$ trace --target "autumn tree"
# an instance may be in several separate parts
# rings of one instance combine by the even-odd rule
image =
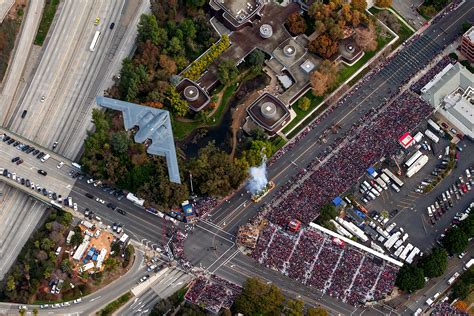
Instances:
[[[332,40],[328,35],[324,34],[315,39],[309,43],[309,47],[310,52],[316,53],[320,55],[325,58],[329,58],[337,52],[338,46],[337,42]]]
[[[284,296],[279,288],[273,284],[268,285],[259,279],[255,278],[249,278],[244,283],[242,293],[235,299],[235,307],[236,311],[245,315],[280,315],[284,306]]]
[[[367,52],[368,51],[374,51],[377,47],[377,43],[376,38],[375,29],[373,25],[372,25],[367,28],[360,27],[355,30],[355,38],[354,36],[355,41],[359,47],[363,50]]]
[[[177,69],[177,67],[175,61],[170,57],[166,55],[163,54],[159,56],[159,64],[162,69],[169,75],[176,73]]]
[[[305,96],[304,96],[298,100],[298,108],[305,112],[308,111],[311,105],[311,102],[309,98]]]
[[[314,95],[319,96],[323,96],[327,89],[327,80],[328,80],[327,76],[318,71],[314,71],[311,75],[310,78],[312,90]]]
[[[337,65],[333,63],[328,60],[324,60],[320,65],[317,71],[312,72],[310,78],[313,93],[317,96],[321,96],[325,94],[327,90],[333,88],[336,83],[337,77]]]
[[[390,7],[392,4],[392,0],[376,0],[375,3],[376,6],[379,7],[383,8]]]
[[[297,35],[295,34],[300,34],[305,32],[307,28],[306,22],[299,12],[295,12],[291,14],[290,14],[288,18],[288,26],[291,33]]]
[[[352,0],[351,3],[351,5],[354,10],[361,11],[361,12],[365,11],[367,7],[367,3],[366,0]]]
[[[329,314],[326,310],[320,307],[316,307],[318,308],[308,308],[307,311],[307,316],[328,316]]]
[[[167,98],[166,100],[168,104],[171,108],[174,113],[178,116],[185,116],[188,112],[188,105],[186,101],[182,99],[180,94],[178,93],[174,87],[170,87],[167,93]]]

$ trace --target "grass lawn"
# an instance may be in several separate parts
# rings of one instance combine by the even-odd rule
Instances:
[[[400,28],[399,32],[396,34],[399,36],[399,40],[395,43],[394,44],[394,49],[410,37],[411,37],[414,32],[405,24],[410,24],[399,14],[395,14],[392,12],[388,10],[386,10],[389,14],[393,15],[399,20]],[[381,10],[374,7],[373,7],[368,10],[374,15],[379,12],[383,11],[385,10]],[[395,11],[393,8],[391,10]]]
[[[304,96],[310,99],[311,103],[310,107],[307,111],[303,111],[297,106],[297,102],[293,104],[293,109],[296,114],[296,117],[281,131],[285,134],[288,133],[291,129],[308,115],[308,113],[318,106],[322,101],[325,97],[320,97],[314,96],[314,95],[310,89]]]
[[[275,152],[277,151],[286,144],[286,141],[281,137],[277,135],[273,138],[272,138],[271,142],[273,146],[273,152]]]
[[[97,313],[97,315],[104,316],[113,314],[113,312],[117,310],[127,302],[132,296],[131,292],[128,292],[123,295],[114,301],[110,303],[104,308]]]
[[[42,46],[55,15],[57,8],[58,5],[60,1],[58,0],[46,0],[45,6],[43,12],[42,18],[35,39],[34,44],[37,45]]]

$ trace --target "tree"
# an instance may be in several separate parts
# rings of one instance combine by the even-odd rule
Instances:
[[[283,308],[284,296],[279,288],[272,284],[268,285],[256,278],[248,278],[244,283],[242,291],[235,301],[235,308],[238,313],[242,313],[245,315],[280,315]]]
[[[188,112],[189,109],[187,101],[186,101],[182,99],[180,94],[178,93],[174,87],[170,87],[167,93],[167,100],[166,98],[167,103],[171,106],[172,111],[178,116],[185,116]]]
[[[393,14],[386,10],[384,10],[376,14],[376,16],[380,21],[386,25],[395,32],[398,33],[400,30],[400,23],[396,17]]]
[[[222,84],[227,84],[234,80],[238,75],[238,70],[235,64],[235,61],[228,59],[219,63],[217,71],[217,76],[219,80]]]
[[[262,51],[258,49],[254,49],[248,56],[248,63],[252,66],[260,66],[264,63],[265,59],[265,55]]]
[[[268,158],[272,156],[273,152],[273,147],[271,142],[263,140],[252,140],[250,144],[250,148],[243,153],[243,158],[245,159],[249,166],[257,166],[261,165],[264,158]]]
[[[352,0],[351,3],[351,5],[354,10],[361,11],[361,12],[365,11],[367,7],[367,3],[366,0]]]
[[[316,307],[318,308],[308,308],[307,311],[307,316],[327,316],[329,315],[327,311],[324,309],[320,307]]]
[[[462,274],[453,286],[451,295],[451,299],[456,299],[458,298],[462,300],[465,299],[474,288],[474,267],[470,267],[469,269]]]
[[[465,233],[468,238],[468,239],[474,237],[474,209],[472,208],[471,207],[471,212],[467,218],[459,224],[460,229]]]
[[[166,72],[168,76],[177,72],[177,67],[175,61],[170,57],[166,55],[163,54],[159,56],[159,64],[162,69]]]
[[[327,205],[323,205],[320,210],[320,214],[318,217],[318,222],[321,224],[325,224],[331,220],[334,220],[338,214],[337,213],[336,209],[333,204],[325,204]]]
[[[432,250],[431,254],[423,259],[421,263],[421,268],[423,269],[425,277],[431,278],[441,276],[446,270],[448,262],[448,256],[446,251],[442,248],[437,247]]]
[[[120,131],[113,134],[112,133],[111,142],[112,148],[119,154],[124,154],[127,152],[130,141],[127,132],[123,131]]]
[[[376,0],[375,3],[376,6],[382,8],[390,7],[392,4],[392,0]]]
[[[361,49],[367,52],[368,51],[373,51],[377,48],[377,44],[375,30],[374,26],[370,25],[368,28],[364,28],[360,27],[355,29],[355,41],[357,45],[361,47]]]
[[[74,246],[78,246],[82,243],[84,238],[82,234],[82,232],[79,226],[76,226],[74,229],[74,234],[71,238],[71,245]]]
[[[196,8],[204,6],[204,5],[206,2],[206,0],[186,0],[186,4],[192,7],[195,7]]]
[[[41,249],[43,249],[45,251],[49,251],[54,246],[51,240],[47,238],[43,238],[41,241]]]
[[[119,89],[123,98],[127,101],[133,101],[136,97],[143,84],[147,78],[147,74],[143,65],[135,66],[130,58],[125,58],[122,63],[121,78],[119,84]]]
[[[307,28],[306,22],[299,12],[294,12],[288,16],[288,26],[291,33],[295,35],[303,33],[305,33]]]
[[[118,267],[119,263],[117,259],[112,257],[110,257],[104,261],[106,271],[113,271]]]
[[[453,227],[448,230],[444,238],[443,237],[442,243],[445,249],[451,254],[457,254],[463,252],[466,248],[468,244],[468,238],[466,234],[458,227]]]
[[[337,52],[338,47],[337,42],[332,40],[328,35],[324,34],[323,34],[310,42],[308,48],[311,52],[316,53],[327,59],[329,58]]]
[[[163,41],[166,34],[159,28],[158,23],[154,15],[142,14],[138,25],[138,31],[137,40],[140,42],[144,42],[149,39],[154,45],[158,45]]]
[[[69,259],[66,259],[61,262],[61,270],[66,273],[68,273],[72,272],[72,267],[71,263]]]
[[[12,292],[14,291],[16,287],[15,278],[14,279],[13,275],[9,275],[7,279],[6,289],[8,292]]]
[[[305,112],[308,111],[311,105],[311,101],[308,97],[304,96],[298,100],[298,108]]]
[[[423,270],[422,269],[412,265],[405,264],[399,271],[396,280],[395,284],[403,291],[410,293],[412,293],[419,289],[423,288],[425,283]]]
[[[310,78],[313,94],[317,96],[323,96],[326,91],[328,88],[328,79],[327,75],[323,74],[319,71],[315,71],[311,73]]]
[[[291,300],[291,299],[286,302],[286,306],[284,312],[285,315],[288,316],[303,316],[304,314],[304,302],[301,300]]]

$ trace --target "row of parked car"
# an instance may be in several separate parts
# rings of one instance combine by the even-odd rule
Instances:
[[[39,184],[35,184],[34,182],[24,178],[16,175],[16,173],[12,172],[11,173],[8,169],[0,168],[0,174],[19,183],[20,184],[30,188],[33,190],[37,190],[37,191],[52,200],[56,200],[61,199],[61,195],[58,195],[54,192],[50,191],[45,188],[41,187]]]
[[[39,150],[34,147],[24,144],[17,140],[5,134],[1,134],[3,135],[0,135],[0,140],[1,140],[9,145],[11,145],[15,147],[25,153],[34,155],[37,159],[41,159],[42,162],[44,162],[50,158],[50,155],[43,152]]]
[[[471,171],[474,171],[473,167],[466,169],[466,181],[462,175],[457,179],[455,183],[451,186],[444,192],[436,198],[435,202],[427,207],[427,213],[433,226],[437,220],[441,218],[441,216],[447,212],[448,208],[453,207],[455,201],[460,199],[464,194],[471,190],[472,187],[471,184],[474,184],[474,178],[471,177]],[[458,221],[459,224],[459,219],[454,218],[454,221]]]

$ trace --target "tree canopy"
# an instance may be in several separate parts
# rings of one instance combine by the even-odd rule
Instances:
[[[432,252],[422,260],[421,264],[421,268],[422,268],[426,277],[431,278],[441,276],[446,270],[448,262],[448,256],[446,250],[442,248],[437,247],[432,249]]]
[[[242,293],[235,299],[235,307],[236,311],[245,315],[280,315],[283,309],[285,299],[279,288],[272,284],[268,285],[260,280],[255,278],[249,278],[244,282]]]
[[[238,76],[239,72],[236,66],[236,64],[234,60],[227,59],[219,63],[217,71],[217,76],[219,80],[222,84],[226,84],[231,82],[232,81]]]
[[[454,227],[449,229],[446,233],[445,237],[443,238],[442,243],[445,249],[451,254],[457,254],[463,252],[466,248],[468,244],[468,238],[465,232],[461,228],[457,227]]]
[[[401,267],[397,276],[395,284],[402,290],[407,292],[412,293],[419,289],[423,288],[425,283],[423,269],[413,265],[406,264],[402,267]]]

